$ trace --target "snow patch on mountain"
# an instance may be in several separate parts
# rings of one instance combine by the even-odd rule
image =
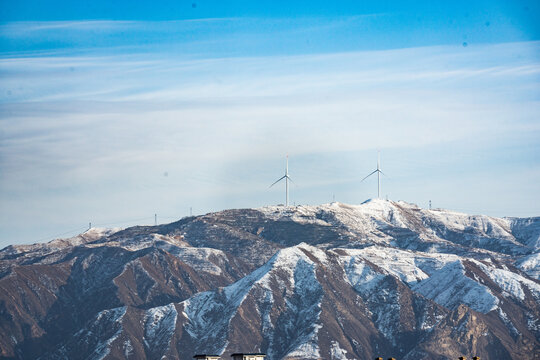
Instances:
[[[124,357],[127,359],[132,355],[133,351],[133,345],[132,345],[130,340],[128,339],[126,341],[125,340],[123,345],[124,353]]]
[[[378,230],[381,225],[390,225],[398,227],[405,227],[404,219],[400,215],[398,210],[391,202],[378,199],[374,199],[360,205],[350,205],[337,202],[315,206],[304,206],[304,205],[292,207],[274,206],[269,206],[256,209],[272,220],[285,220],[292,221],[303,224],[315,224],[323,226],[337,226],[344,227],[362,234],[377,234],[369,240],[381,243],[391,241],[391,237]],[[320,216],[325,214],[331,216]]]
[[[194,340],[201,344],[206,344],[213,343],[212,352],[223,352],[226,345],[226,332],[228,324],[237,309],[231,306],[226,306],[222,292],[211,292],[209,291],[198,294],[183,302],[184,308],[183,314],[188,321],[184,328]]]
[[[153,308],[146,311],[143,320],[145,329],[143,340],[146,347],[152,352],[159,352],[162,356],[169,347],[172,336],[176,328],[176,322],[178,313],[173,303],[167,305]]]
[[[430,275],[439,270],[449,263],[457,261],[461,259],[458,255],[429,253],[384,247],[374,245],[361,249],[353,249],[339,250],[348,253],[348,261],[350,261],[350,257],[355,257],[364,259],[375,265],[385,273],[396,277],[409,285],[413,285],[420,281],[427,279]]]
[[[523,271],[533,278],[540,280],[540,252],[533,254],[529,255],[522,258],[516,262],[516,266]]]
[[[514,241],[511,234],[510,223],[507,219],[501,218],[495,218],[483,215],[471,215],[449,210],[441,210],[437,211],[431,211],[430,215],[441,223],[445,224],[448,229],[463,232],[468,230],[477,229],[487,235],[499,238],[503,238],[510,241]]]
[[[455,268],[450,267],[444,271],[440,272],[447,264],[459,262],[466,259],[457,255],[445,254],[434,254],[375,246],[371,246],[363,249],[349,249],[345,251],[351,256],[363,258],[369,261],[386,272],[398,278],[410,286],[427,279],[434,274],[439,278],[457,275],[455,271],[447,271]],[[509,270],[497,268],[472,259],[467,259],[474,263],[500,287],[505,291],[504,296],[514,296],[524,301],[525,295],[522,286],[527,286],[535,298],[540,298],[540,285],[524,277]],[[363,277],[360,285],[353,285],[360,292],[377,286],[377,282],[373,280],[377,277],[377,272],[365,270],[365,265],[353,260],[349,256],[346,269],[349,276],[349,281],[353,284],[359,284],[358,280],[350,277],[358,276]],[[439,294],[439,302],[442,306],[449,301],[442,298],[447,295]],[[466,305],[475,303],[476,309],[482,308],[478,301],[468,298],[472,301]],[[414,289],[423,289],[425,295],[430,292],[423,286]],[[472,284],[466,279],[462,279],[462,281]],[[484,309],[490,308],[487,304]],[[478,286],[484,286],[477,282]],[[488,295],[485,299],[491,299]],[[470,294],[471,298],[475,291]],[[424,285],[430,283],[425,281]],[[491,300],[487,302],[491,305]]]
[[[390,288],[392,283],[387,281],[387,278],[394,275],[381,273],[367,264],[365,259],[360,256],[346,256],[341,260],[344,261],[345,279],[362,297],[367,305],[375,325],[380,332],[395,345],[398,328],[395,324],[399,324],[399,313],[400,309],[399,298],[399,294],[394,289]],[[358,252],[353,250],[348,252]]]
[[[123,307],[101,311],[96,318],[95,323],[104,322],[108,323],[117,324],[117,331],[111,336],[107,339],[101,341],[96,345],[93,353],[90,357],[91,360],[101,360],[105,358],[110,352],[110,348],[112,344],[121,334],[123,330],[121,323],[123,318],[127,311],[127,307]],[[88,336],[92,335],[91,331]]]
[[[377,246],[372,246],[364,249],[354,250],[349,250],[347,253],[362,257],[367,260],[407,283],[412,284],[430,277],[415,264],[418,254],[407,251],[391,248],[385,248]]]
[[[321,290],[315,276],[315,264],[302,250],[313,250],[323,261],[325,256],[319,249],[306,245],[300,245],[278,251],[267,263],[239,281],[217,291],[211,291],[200,293],[183,302],[185,316],[188,321],[184,328],[192,337],[202,343],[215,343],[215,352],[223,352],[227,344],[225,340],[230,322],[251,290],[255,288],[266,290],[271,290],[271,281],[280,282],[286,297],[291,297],[296,294],[301,298],[308,298],[311,302],[313,293]],[[320,312],[320,298],[316,304],[316,311],[311,307],[300,307],[290,300],[288,304],[289,308],[293,308],[293,313],[300,314],[309,319],[315,330],[310,332],[300,339],[297,349],[308,349],[310,342],[317,344],[316,333],[317,326],[311,320],[317,320]],[[272,327],[267,321],[266,326]],[[271,296],[266,299],[272,301]]]
[[[508,329],[509,329],[513,336],[520,336],[521,334],[516,328],[505,312],[500,308],[498,308],[498,315]]]
[[[540,217],[531,217],[529,218],[508,218],[513,235],[522,243],[534,249],[540,249]]]
[[[286,322],[284,326],[289,336],[289,342],[293,344],[289,348],[288,356],[293,356],[308,359],[319,359],[318,332],[322,326],[319,324],[321,309],[321,302],[323,294],[321,286],[316,277],[315,270],[315,264],[309,261],[306,261],[306,257],[301,257],[297,262],[294,272],[295,286],[293,295],[287,298],[287,308],[286,313],[290,320]]]
[[[264,296],[260,298],[260,303],[257,309],[261,317],[262,329],[262,334],[264,338],[268,341],[268,350],[267,354],[269,358],[274,358],[273,354],[274,338],[274,326],[272,322],[271,315],[272,308],[274,303],[274,299],[272,291],[269,289],[264,291]]]
[[[463,304],[478,312],[487,313],[497,308],[499,299],[492,294],[489,288],[466,276],[464,267],[461,261],[455,261],[448,264],[441,269],[435,272],[428,278],[412,286],[412,289],[433,300],[443,306],[452,310]]]
[[[480,215],[469,215],[453,211],[439,209],[433,210],[422,209],[416,205],[401,201],[397,202],[379,199],[371,199],[360,205],[350,205],[335,202],[316,206],[272,206],[256,209],[273,221],[290,221],[302,224],[313,224],[341,229],[360,244],[366,243],[395,246],[400,248],[425,250],[429,247],[435,251],[451,252],[462,251],[464,247],[470,247],[479,251],[498,251],[509,254],[522,254],[530,252],[531,241],[517,239],[514,235],[517,231],[511,220]],[[534,217],[534,224],[526,229],[520,228],[519,236],[538,236],[539,231],[535,227],[540,227]]]
[[[319,210],[317,206],[300,205],[287,207],[281,206],[267,206],[255,209],[256,210],[261,212],[268,218],[274,220],[287,220],[296,222],[302,224],[315,224],[325,226],[331,226],[331,224],[322,219],[316,217],[316,215]]]
[[[217,275],[222,275],[222,268],[215,264],[214,261],[221,261],[226,262],[227,258],[224,252],[220,250],[210,248],[198,247],[180,247],[169,244],[164,244],[159,247],[174,255],[187,264],[197,270]]]
[[[407,221],[393,202],[379,199],[371,199],[359,205],[352,205],[340,203],[333,203],[320,206],[322,210],[333,214],[340,224],[357,233],[370,236],[370,240],[379,243],[392,242],[393,238],[380,230],[390,227],[403,228],[407,228]]]
[[[266,269],[266,273],[256,281],[259,285],[266,288],[270,287],[269,281],[277,277],[270,273],[272,269],[279,269],[283,274],[287,274],[289,276],[277,275],[278,279],[276,279],[285,286],[287,284],[282,281],[291,282],[289,287],[294,288],[295,284],[294,270],[300,260],[303,260],[313,266],[317,265],[303,252],[307,251],[320,262],[325,265],[328,261],[327,254],[322,250],[312,246],[303,243],[295,246],[279,250],[270,260],[267,264],[259,269]]]
[[[347,282],[359,293],[365,296],[367,296],[377,288],[380,283],[384,278],[386,276],[374,270],[369,266],[365,262],[361,257],[350,256],[345,258],[345,264],[344,268]]]
[[[285,355],[285,358],[289,357],[293,358],[309,360],[314,359],[320,359],[320,349],[317,342],[306,342],[301,344],[296,348]]]
[[[23,245],[10,245],[0,250],[0,259],[19,257],[26,259],[31,259],[39,256],[41,264],[52,263],[58,259],[54,254],[66,249],[82,245],[87,245],[89,243],[113,234],[122,229],[118,228],[91,228],[85,232],[70,238],[61,238],[52,240],[46,243],[42,243]]]
[[[344,360],[348,359],[346,358],[347,351],[341,348],[339,342],[335,341],[332,341],[331,344],[330,351],[331,359],[334,360]]]
[[[540,300],[540,284],[539,284],[511,271],[499,268],[489,267],[479,262],[475,262],[506,294],[505,295],[515,296],[521,300],[525,300],[525,294],[523,288],[523,286],[527,287],[531,292],[535,298]]]

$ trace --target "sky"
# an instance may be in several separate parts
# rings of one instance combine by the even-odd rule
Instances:
[[[39,242],[76,235],[89,227],[122,227],[147,224],[171,222],[185,216],[233,208],[248,208],[285,203],[284,183],[268,187],[285,173],[285,157],[289,154],[291,204],[322,204],[334,200],[355,205],[377,196],[377,177],[360,180],[376,168],[378,150],[381,157],[383,197],[432,207],[493,216],[540,217],[540,4],[536,1],[188,1],[0,1],[0,246]]]

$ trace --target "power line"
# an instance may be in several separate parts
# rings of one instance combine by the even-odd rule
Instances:
[[[35,241],[40,242],[46,240],[53,240],[58,238],[61,236],[76,232],[80,232],[87,229],[86,227],[81,227],[61,233],[45,237],[41,238]]]
[[[101,223],[95,224],[95,226],[99,226],[116,225],[123,224],[132,222],[136,222],[146,220],[150,220],[154,217],[145,217],[143,218],[133,219],[129,220],[125,220],[112,222],[106,223]]]
[[[154,219],[154,225],[157,225],[157,213],[152,217],[146,217],[127,220],[121,220],[113,222],[103,223],[95,223],[89,222],[87,227],[80,227],[49,236],[39,238],[34,242],[42,242],[48,240],[54,240],[66,235],[75,233],[74,236],[89,230],[93,227],[99,227],[113,225],[118,225],[137,222]],[[178,216],[160,216],[161,219],[171,219],[178,220],[182,218]],[[192,213],[192,209],[190,207],[190,213]]]

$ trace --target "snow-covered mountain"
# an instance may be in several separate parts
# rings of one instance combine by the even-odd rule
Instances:
[[[323,205],[230,210],[184,219],[167,225],[113,229],[94,229],[75,237],[42,244],[10,246],[0,251],[0,354],[3,358],[26,359],[103,359],[107,358],[190,359],[196,353],[218,353],[225,356],[238,351],[267,353],[269,359],[371,359],[378,356],[406,359],[453,359],[477,355],[484,359],[540,359],[540,218],[518,219],[468,215],[445,210],[428,210],[403,202],[372,200],[357,206],[335,203]]]

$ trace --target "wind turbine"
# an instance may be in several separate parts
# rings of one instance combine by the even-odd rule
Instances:
[[[285,179],[286,189],[286,203],[285,203],[288,208],[289,204],[289,186],[288,182],[289,180],[292,182],[291,178],[289,177],[288,170],[288,154],[286,157],[286,164],[285,175],[280,178],[271,185],[270,184],[270,188],[282,180]]]
[[[378,181],[378,198],[380,198],[381,184],[381,180],[380,176],[381,174],[386,175],[381,171],[380,164],[380,151],[378,151],[378,155],[377,166],[376,170],[375,170],[371,173],[362,179],[361,182],[362,182],[369,177],[374,174],[377,173]]]

